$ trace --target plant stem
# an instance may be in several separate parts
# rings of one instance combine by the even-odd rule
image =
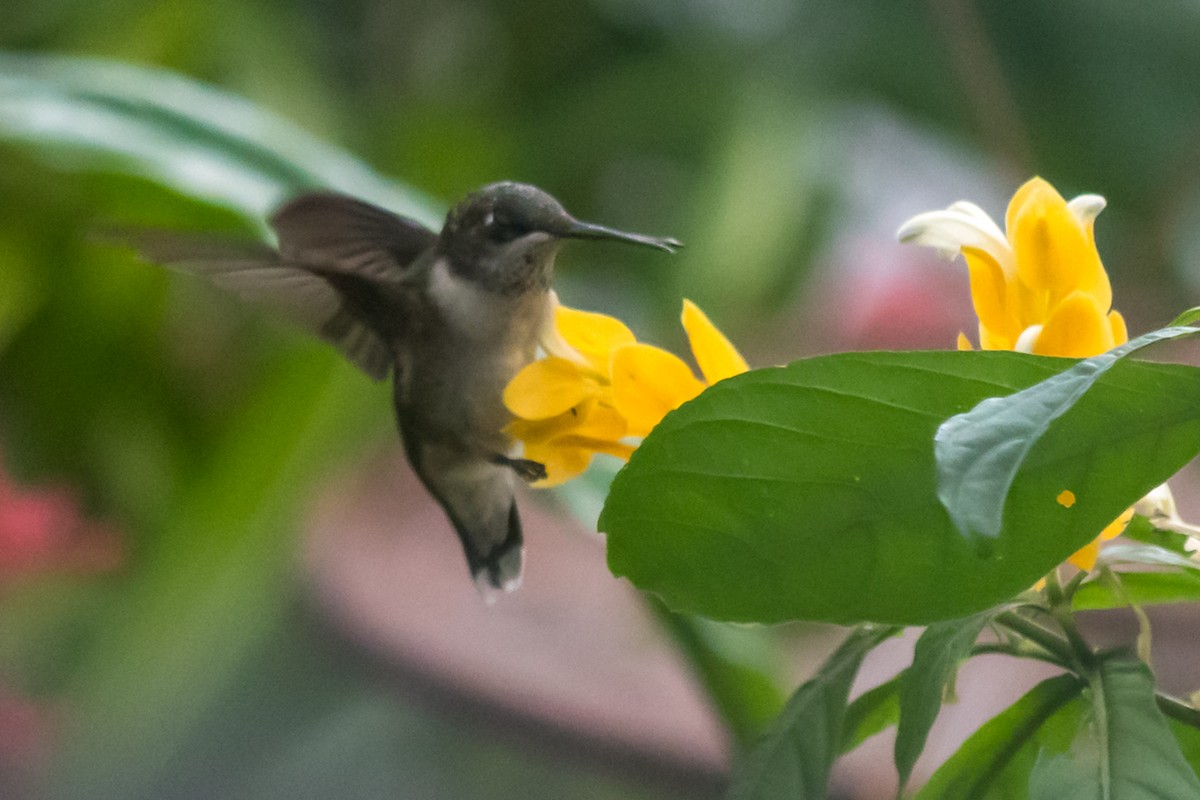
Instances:
[[[1053,656],[1060,664],[1082,672],[1083,665],[1069,642],[1052,631],[1014,611],[1006,611],[996,617],[997,622],[1039,646]]]
[[[979,643],[972,648],[971,655],[1003,654],[1013,657],[1037,660],[1064,668],[1070,668],[1069,664],[1063,663],[1057,656],[1031,641],[1027,641],[1019,644],[997,642]]]

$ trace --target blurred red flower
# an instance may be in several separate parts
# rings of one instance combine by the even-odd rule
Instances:
[[[20,574],[49,571],[98,572],[114,569],[121,563],[122,555],[119,538],[108,525],[86,519],[80,511],[73,492],[62,488],[29,488],[19,486],[0,464],[0,580]]]

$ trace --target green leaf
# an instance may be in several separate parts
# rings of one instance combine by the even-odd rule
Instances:
[[[843,723],[843,734],[839,752],[844,754],[855,749],[868,739],[894,725],[898,722],[900,714],[900,686],[904,672],[890,680],[863,693],[848,706]]]
[[[1146,544],[1150,544],[1180,555],[1189,556],[1187,545],[1191,540],[1187,535],[1175,531],[1159,529],[1146,517],[1136,513],[1122,534],[1122,538]]]
[[[1185,759],[1155,699],[1153,675],[1144,663],[1123,656],[1104,659],[1095,674],[1089,677],[1088,712],[1080,721],[1069,750],[1060,754],[1047,749],[1041,754],[1030,776],[1029,796],[1073,800],[1153,800],[1200,797],[1200,780]]]
[[[1200,774],[1200,729],[1192,725],[1173,718],[1168,718],[1169,727],[1179,746],[1181,753],[1194,772]]]
[[[1192,570],[1200,569],[1200,564],[1190,557],[1156,545],[1136,543],[1117,543],[1106,546],[1100,554],[1099,561],[1107,565],[1136,564]]]
[[[830,767],[841,750],[843,725],[849,692],[864,657],[882,641],[897,633],[897,629],[864,627],[854,631],[822,666],[816,676],[797,689],[767,734],[735,771],[728,795],[729,800],[752,800],[824,798]]]
[[[1072,603],[1074,610],[1094,610],[1126,607],[1131,602],[1143,606],[1190,602],[1200,602],[1200,574],[1195,571],[1176,572],[1130,572],[1114,573],[1121,582],[1124,592],[1118,592],[1100,581],[1092,580],[1080,586],[1073,597]]]
[[[231,209],[257,224],[288,196],[306,188],[321,187],[346,192],[431,224],[440,220],[436,205],[416,191],[384,178],[350,154],[324,143],[294,125],[241,98],[167,71],[137,67],[106,60],[60,56],[0,54],[0,136],[49,157],[55,165],[90,170],[111,170],[141,176],[186,195]]]
[[[864,621],[919,625],[968,616],[1015,596],[1092,538],[1127,507],[1191,459],[1200,448],[1200,369],[1127,360],[1106,374],[1039,442],[1014,486],[1006,526],[988,554],[961,537],[937,498],[932,438],[940,422],[992,396],[1009,394],[1050,377],[1070,362],[1006,352],[840,353],[747,373],[719,383],[671,414],[649,435],[614,481],[598,526],[607,533],[610,570],[645,590],[658,593],[670,607],[724,620],[764,623],[800,618],[845,623]],[[1078,501],[1068,510],[1055,500],[1064,487],[1074,490]]]
[[[894,752],[894,757],[902,791],[907,783],[915,764],[922,752],[929,732],[935,721],[948,690],[952,690],[959,664],[968,657],[978,635],[996,611],[991,611],[962,619],[930,625],[917,641],[911,667],[905,671],[900,687],[900,714]]]
[[[958,529],[966,536],[992,539],[1000,535],[1010,488],[1036,443],[1044,436],[1053,422],[1068,412],[1108,371],[1125,357],[1157,342],[1196,335],[1200,329],[1188,327],[1173,327],[1150,332],[1103,354],[1084,360],[1057,376],[1010,396],[985,400],[969,412],[955,416],[941,425],[934,440],[938,469],[938,495]]]
[[[1010,707],[983,725],[941,766],[916,796],[917,800],[1023,800],[1028,797],[1028,776],[1043,745],[1064,747],[1075,724],[1075,719],[1082,714],[1081,692],[1084,685],[1072,675],[1061,675],[1041,682]]]

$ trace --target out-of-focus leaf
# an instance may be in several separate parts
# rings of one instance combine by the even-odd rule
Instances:
[[[831,764],[841,751],[843,722],[849,691],[864,657],[880,642],[898,632],[894,629],[865,628],[854,631],[822,666],[816,676],[797,689],[766,736],[735,771],[728,796],[730,800],[797,800],[824,798]]]
[[[1190,765],[1193,771],[1200,775],[1200,729],[1194,726],[1173,718],[1168,718],[1168,724],[1184,758]]]
[[[385,178],[344,151],[316,139],[294,125],[238,97],[174,73],[102,60],[62,56],[0,54],[0,136],[52,159],[56,165],[87,170],[111,170],[138,175],[192,197],[230,208],[257,223],[290,195],[305,189],[322,188],[346,192],[431,224],[437,222],[436,205],[416,191]]]
[[[952,417],[939,427],[935,441],[938,475],[938,496],[958,528],[965,536],[992,539],[1000,535],[1009,491],[1034,447],[1056,420],[1068,412],[1107,372],[1124,358],[1154,343],[1196,335],[1200,329],[1188,327],[1171,327],[1148,333],[1105,353],[1085,360],[1057,376],[1009,396],[986,399],[969,412]],[[1075,496],[1083,491],[1072,486]]]
[[[905,670],[900,686],[900,714],[894,751],[895,762],[902,790],[923,750],[928,734],[940,711],[948,690],[952,688],[960,663],[969,656],[975,641],[995,611],[929,626],[917,641],[911,667]]]
[[[685,655],[737,745],[746,749],[762,734],[784,705],[786,695],[780,684],[776,660],[778,656],[768,632],[761,628],[736,627],[702,618],[673,613],[651,597],[651,603],[666,630]]]
[[[1060,751],[1066,747],[1083,711],[1080,697],[1084,684],[1072,675],[1063,675],[1042,681],[1014,704],[979,728],[935,773],[917,795],[917,800],[1015,800],[1028,797],[1028,778],[1042,747],[1048,746]]]
[[[647,437],[614,482],[599,524],[609,535],[609,568],[646,590],[660,594],[670,607],[725,620],[768,622],[795,619],[923,624],[974,614],[1016,595],[1092,538],[1128,506],[1191,459],[1200,447],[1200,371],[1193,367],[1125,361],[1105,375],[1040,441],[1013,487],[1004,531],[987,554],[960,535],[937,499],[932,437],[940,422],[992,396],[1009,394],[1051,376],[1068,361],[994,351],[842,354],[799,361],[787,367],[754,371],[723,381],[671,414]],[[1055,499],[1069,487],[1078,501],[1068,509]]]
[[[1099,560],[1108,565],[1127,564],[1140,564],[1154,566],[1179,568],[1200,571],[1200,562],[1181,554],[1156,545],[1133,543],[1110,544],[1102,550]]]
[[[1066,752],[1044,749],[1029,777],[1029,796],[1073,800],[1153,800],[1200,797],[1200,780],[1185,759],[1164,717],[1156,705],[1153,675],[1144,663],[1124,657],[1105,658],[1095,674],[1089,677],[1088,711],[1078,723],[1074,738]]]
[[[133,797],[159,777],[217,691],[224,687],[262,631],[273,625],[291,597],[298,516],[313,484],[375,431],[387,429],[388,405],[376,387],[348,369],[330,370],[334,357],[325,351],[306,351],[279,363],[240,418],[232,422],[207,466],[204,479],[189,487],[151,558],[146,557],[117,604],[101,620],[95,648],[84,658],[71,691],[76,722],[54,769],[54,782],[66,797]]]

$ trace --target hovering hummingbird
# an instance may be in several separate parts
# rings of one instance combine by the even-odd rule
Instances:
[[[411,219],[348,196],[323,192],[304,194],[284,204],[270,219],[279,247],[171,233],[139,235],[134,241],[145,258],[202,275],[248,300],[274,306],[328,342],[376,381],[393,375],[395,413],[407,458],[426,488],[444,510],[460,538],[474,582],[484,594],[518,587],[522,568],[522,532],[514,496],[517,477],[530,481],[546,477],[543,464],[513,456],[513,443],[502,431],[511,418],[501,399],[504,388],[520,369],[535,359],[540,331],[552,321],[551,283],[555,256],[563,239],[615,240],[673,252],[682,245],[674,239],[642,236],[576,220],[553,197],[531,185],[501,181],[470,194],[449,212],[439,235]]]

